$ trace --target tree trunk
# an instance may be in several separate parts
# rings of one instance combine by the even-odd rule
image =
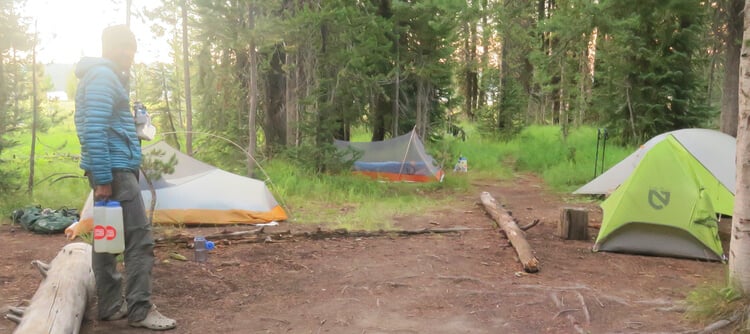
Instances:
[[[286,53],[286,62],[291,69],[287,74],[286,81],[284,106],[286,119],[286,146],[291,147],[296,147],[300,144],[297,141],[299,129],[299,120],[298,103],[299,97],[298,88],[300,85],[298,81],[299,77],[298,73],[302,70],[298,68],[303,65],[300,61],[299,50],[294,54]]]
[[[24,311],[20,322],[13,334],[36,334],[40,333],[57,334],[74,334],[79,333],[82,321],[87,310],[87,304],[93,311],[95,292],[95,284],[93,272],[91,268],[92,247],[88,244],[79,242],[66,245],[56,256],[49,265],[38,264],[39,268],[46,276],[40,284],[29,305]]]
[[[386,114],[388,113],[389,107],[387,102],[382,94],[376,92],[375,95],[376,95],[373,99],[373,111],[374,115],[372,125],[373,128],[371,141],[381,141],[385,139],[386,127]]]
[[[739,108],[738,99],[739,77],[738,73],[740,65],[740,58],[743,22],[742,18],[743,0],[730,0],[727,10],[728,20],[727,24],[726,57],[724,68],[724,76],[721,113],[721,131],[733,136],[737,136]]]
[[[35,173],[35,152],[37,135],[38,117],[37,79],[36,49],[37,39],[36,23],[35,21],[34,42],[32,50],[32,116],[32,122],[31,126],[32,130],[31,137],[31,146],[29,158],[29,167],[28,190],[29,195],[33,196],[34,181]]]
[[[265,124],[264,129],[265,139],[265,151],[268,156],[271,156],[286,145],[286,120],[284,103],[286,83],[282,67],[285,65],[286,56],[281,44],[277,44],[274,48],[270,57],[270,69],[265,76],[265,93],[266,97],[264,105]]]
[[[502,212],[498,209],[498,205],[494,198],[487,192],[483,192],[480,197],[483,205],[486,210],[499,225],[503,230],[516,251],[525,271],[531,273],[539,272],[539,260],[534,256],[534,252],[525,238],[522,230],[517,225],[512,217],[506,212]]]
[[[167,84],[167,80],[164,71],[164,67],[163,64],[161,69],[162,79],[162,85],[163,95],[165,102],[165,110],[166,116],[170,129],[169,144],[175,147],[179,152],[180,148],[180,143],[177,134],[177,130],[175,126],[170,106],[169,91]]]
[[[740,62],[739,101],[740,112],[737,132],[736,181],[735,205],[733,214],[729,258],[729,275],[731,283],[745,293],[750,292],[750,132],[750,81],[750,44],[743,42]],[[750,40],[750,0],[746,0],[744,11],[744,41]]]
[[[253,177],[255,166],[255,162],[254,157],[256,153],[257,141],[256,119],[257,115],[258,99],[258,57],[255,42],[251,39],[248,51],[249,61],[247,70],[248,76],[247,103],[248,103],[248,145],[246,150],[248,154],[247,159],[247,177]],[[249,18],[249,29],[254,29],[254,10],[251,4],[248,8]]]
[[[399,121],[401,117],[400,112],[400,56],[399,58],[400,38],[397,30],[398,26],[394,28],[395,36],[394,46],[395,50],[395,81],[393,86],[392,107],[393,118],[392,125],[392,137],[395,137],[399,135]]]
[[[187,0],[183,0],[182,5],[182,44],[183,56],[184,78],[185,101],[186,115],[186,153],[191,157],[193,153],[192,136],[193,127],[192,124],[192,104],[190,78],[189,57],[188,32]]]
[[[431,93],[432,89],[431,84],[426,78],[417,78],[416,115],[416,120],[415,124],[416,130],[421,140],[425,140],[426,137],[429,130],[431,107],[431,99],[432,101]]]

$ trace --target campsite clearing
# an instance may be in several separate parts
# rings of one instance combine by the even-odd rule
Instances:
[[[702,327],[685,321],[678,310],[687,293],[703,283],[721,284],[726,266],[716,262],[591,252],[593,241],[564,241],[555,236],[561,207],[570,206],[569,199],[547,191],[536,176],[521,173],[513,179],[499,183],[477,180],[466,194],[435,194],[454,197],[452,206],[414,216],[396,217],[393,226],[402,229],[467,227],[475,229],[458,233],[376,237],[342,237],[322,239],[298,238],[292,241],[219,245],[205,265],[176,260],[170,254],[175,252],[190,258],[191,250],[179,245],[161,245],[155,250],[158,261],[154,269],[154,300],[162,312],[178,319],[178,328],[171,333],[584,333],[676,333]],[[36,259],[50,261],[66,242],[62,235],[35,235],[14,226],[1,225],[0,238],[0,308],[18,305],[33,295],[42,277],[29,263]],[[482,208],[479,196],[484,190],[490,193],[524,225],[538,218],[542,222],[525,233],[541,264],[539,273],[524,273],[515,253]],[[125,321],[85,323],[82,333],[151,333],[146,330],[128,328]],[[188,228],[183,231],[189,235],[248,230],[249,226]],[[273,232],[314,230],[317,226],[286,223],[266,230],[273,241]],[[588,209],[591,226],[601,223],[601,211],[595,203],[574,204]],[[15,323],[0,318],[0,333],[10,333]],[[599,230],[590,229],[593,239]]]

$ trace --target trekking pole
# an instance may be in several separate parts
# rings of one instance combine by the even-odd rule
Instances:
[[[594,175],[595,178],[597,174],[598,160],[599,147],[600,133],[601,129],[598,129],[597,132],[596,155],[595,153]]]
[[[606,144],[608,137],[608,133],[606,129],[601,129],[602,133],[602,147],[601,166],[601,172],[602,174],[604,170],[605,156]]]

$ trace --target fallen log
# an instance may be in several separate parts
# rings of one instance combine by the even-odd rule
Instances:
[[[525,238],[523,232],[518,226],[513,218],[505,211],[500,210],[496,201],[488,192],[482,192],[480,198],[485,209],[504,232],[517,253],[525,272],[531,273],[535,273],[539,271],[539,261],[533,254],[533,250]]]
[[[82,322],[87,312],[87,307],[94,308],[95,288],[95,282],[93,272],[91,268],[92,246],[86,243],[69,243],[59,252],[49,265],[36,261],[32,264],[40,270],[44,277],[36,292],[29,303],[29,307],[12,309],[10,314],[6,317],[19,323],[13,334],[35,334],[39,333],[60,334],[74,334],[79,333]]]
[[[231,232],[227,231],[223,231],[219,233],[207,235],[203,236],[208,240],[219,239],[233,240],[237,240],[245,238],[247,236],[253,236],[265,233],[264,232],[264,227],[260,227],[252,230]],[[158,244],[163,243],[188,243],[193,241],[194,236],[183,233],[180,233],[175,235],[160,237],[154,241]]]
[[[289,231],[272,233],[264,233],[262,228],[257,230],[227,233],[221,233],[205,236],[209,240],[215,240],[224,244],[254,243],[269,242],[277,242],[272,238],[283,239],[301,239],[303,238],[316,240],[336,238],[353,238],[374,237],[395,236],[393,235],[406,236],[424,234],[434,234],[457,233],[469,231],[475,231],[488,230],[484,228],[451,227],[449,228],[426,228],[411,230],[396,229],[371,231],[359,230],[351,231],[344,229],[325,230],[320,228],[311,232],[293,232]],[[160,238],[156,240],[156,244],[171,243],[185,243],[192,247],[193,236],[185,234],[179,234],[174,236]]]

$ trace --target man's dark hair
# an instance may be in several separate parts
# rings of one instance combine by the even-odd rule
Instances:
[[[105,52],[114,50],[125,47],[131,47],[134,51],[137,47],[136,39],[134,35],[127,25],[115,25],[114,26],[110,26],[104,29],[102,35],[102,50]]]

